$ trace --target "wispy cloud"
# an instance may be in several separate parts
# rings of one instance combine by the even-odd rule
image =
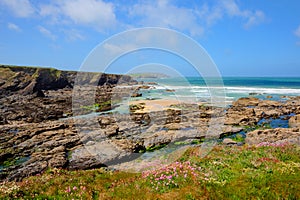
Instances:
[[[298,27],[294,32],[295,36],[297,36],[300,40],[300,24]],[[297,41],[296,44],[298,46],[300,46],[300,41]]]
[[[131,51],[137,48],[138,47],[133,44],[123,44],[119,45],[121,44],[115,45],[117,44],[111,44],[107,43],[103,45],[103,47],[109,55],[116,55]]]
[[[140,18],[139,22],[138,22],[140,26],[153,26],[173,28],[182,31],[187,31],[193,35],[201,35],[203,32],[203,28],[198,22],[197,16],[195,10],[193,9],[178,6],[174,4],[167,0],[156,0],[156,1],[137,3],[133,7],[129,9],[129,15],[134,18],[138,17]]]
[[[246,15],[247,21],[244,25],[244,28],[247,29],[248,29],[256,25],[258,25],[266,21],[266,19],[265,15],[262,11],[258,10],[253,13],[251,13],[251,12]]]
[[[8,29],[18,32],[21,32],[22,31],[20,27],[13,23],[8,23],[7,25]]]
[[[298,27],[294,32],[295,35],[300,38],[300,24]]]
[[[245,29],[248,29],[252,27],[253,26],[258,25],[266,21],[266,17],[263,11],[259,10],[255,10],[253,11],[246,9],[241,9],[234,0],[223,0],[222,3],[224,9],[226,14],[232,17],[240,17],[246,21],[243,25]]]
[[[248,29],[256,25],[258,25],[266,21],[266,17],[264,12],[260,10],[256,10],[242,9],[240,7],[236,2],[235,0],[224,0],[217,2],[217,3],[210,6],[206,4],[203,5],[197,12],[200,19],[204,20],[205,23],[209,26],[216,24],[217,22],[221,20],[225,17],[234,18],[239,18],[243,20],[241,21],[245,21],[242,26],[246,29]]]
[[[66,30],[62,31],[64,32],[66,36],[68,41],[72,41],[83,40],[86,38],[77,30],[75,29],[71,29],[70,30]]]
[[[141,0],[137,1],[133,5],[129,3],[121,5],[115,1],[97,0],[57,0],[47,1],[11,0],[0,0],[0,4],[9,9],[15,16],[20,17],[28,18],[33,16],[37,19],[41,20],[41,24],[47,24],[47,27],[40,27],[39,31],[54,41],[56,37],[48,30],[49,26],[57,26],[62,30],[70,30],[62,32],[66,35],[67,40],[81,40],[85,37],[79,32],[73,30],[79,30],[83,27],[88,27],[103,33],[109,32],[112,30],[123,30],[129,27],[139,27],[152,26],[170,28],[185,32],[193,36],[201,36],[220,21],[225,19],[238,18],[245,29],[249,29],[266,21],[266,16],[264,12],[260,10],[253,10],[242,8],[238,1],[234,0],[214,0],[187,6],[177,1],[167,0],[155,0],[151,1]]]
[[[115,26],[117,22],[114,9],[114,5],[111,3],[107,3],[101,0],[75,0],[71,1],[67,0],[63,0],[59,1],[54,1],[54,3],[41,5],[40,8],[40,15],[45,17],[49,17],[55,22],[72,23],[76,25],[83,25],[92,27],[99,31],[104,31],[111,28]]]
[[[50,31],[44,27],[43,26],[39,26],[37,27],[40,33],[41,33],[45,36],[51,39],[52,40],[56,40],[56,35],[55,35]]]
[[[140,26],[156,26],[163,27],[174,28],[181,31],[186,31],[193,35],[200,35],[210,27],[225,17],[234,18],[232,17],[239,18],[244,21],[243,26],[246,30],[247,29],[264,22],[266,19],[264,12],[260,10],[253,10],[241,9],[235,0],[211,1],[214,2],[209,4],[205,3],[196,7],[186,7],[175,5],[174,1],[164,0],[155,0],[150,3],[150,2],[141,1],[137,3],[129,9],[129,16],[137,20]]]
[[[35,9],[34,8],[30,2],[29,0],[0,0],[0,4],[6,7],[11,11],[12,11],[15,16],[19,17],[23,17],[25,18],[31,16],[35,13]]]

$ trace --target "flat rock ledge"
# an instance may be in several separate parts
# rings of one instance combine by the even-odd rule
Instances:
[[[282,144],[286,143],[299,145],[300,147],[300,128],[277,128],[275,129],[257,130],[247,133],[247,136],[245,141],[247,144],[254,145],[258,145],[262,143],[269,143]]]

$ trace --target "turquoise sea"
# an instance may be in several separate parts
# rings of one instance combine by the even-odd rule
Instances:
[[[121,113],[129,113],[128,101],[161,99],[176,100],[188,103],[200,103],[216,105],[222,107],[226,107],[232,104],[232,102],[242,97],[248,97],[250,96],[265,99],[279,101],[285,101],[287,96],[300,96],[300,77],[282,77],[278,78],[274,77],[233,77],[213,78],[185,77],[181,77],[177,78],[158,78],[138,79],[139,82],[143,81],[145,85],[149,85],[152,89],[142,89],[135,92],[142,93],[142,97],[137,97],[126,99],[122,102],[116,104],[114,111]],[[126,86],[117,86],[120,87],[128,87]]]
[[[179,77],[181,78],[171,78],[149,79],[140,79],[145,82],[155,82],[159,85],[153,85],[154,89],[149,91],[145,90],[141,92],[143,93],[143,98],[170,98],[185,99],[187,100],[192,99],[196,101],[209,101],[215,94],[211,91],[216,90],[222,91],[220,94],[225,96],[226,102],[229,103],[241,97],[253,96],[264,99],[268,97],[268,99],[279,100],[283,98],[283,96],[300,96],[300,78],[288,77],[282,77],[278,78],[274,77],[225,77],[217,79],[215,78],[209,78],[205,79],[197,77],[189,77],[185,78]]]

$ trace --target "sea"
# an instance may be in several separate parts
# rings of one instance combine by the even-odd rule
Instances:
[[[300,77],[232,77],[212,78],[190,77],[171,77],[169,78],[148,78],[136,79],[140,82],[151,87],[150,89],[141,89],[134,92],[142,93],[142,97],[131,97],[129,101],[148,100],[164,99],[169,100],[177,100],[180,102],[193,103],[214,104],[221,107],[226,107],[231,106],[232,102],[242,97],[255,97],[261,99],[265,99],[279,101],[285,101],[291,96],[300,96]],[[114,111],[121,113],[129,113],[128,107],[128,99],[124,102],[119,102]],[[119,86],[123,88],[127,86]]]
[[[152,99],[159,98],[163,99],[167,98],[171,98],[195,101],[200,102],[210,102],[214,98],[218,98],[222,99],[225,98],[226,103],[229,104],[241,97],[246,97],[253,96],[261,99],[280,100],[285,99],[285,96],[300,96],[300,78],[290,77],[239,77],[208,78],[190,77],[177,77],[175,78],[143,79],[138,80],[146,83],[153,82],[157,83],[157,85],[150,85],[154,88],[150,90],[143,90],[141,99]]]

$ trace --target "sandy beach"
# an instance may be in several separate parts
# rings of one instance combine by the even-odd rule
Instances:
[[[172,105],[182,104],[187,103],[191,104],[193,102],[184,102],[180,100],[172,99],[157,99],[155,100],[138,100],[129,102],[129,105],[133,105],[142,104],[144,107],[144,109],[135,111],[136,113],[143,112],[147,112],[160,111],[165,110],[171,108]],[[203,104],[200,102],[195,102],[192,104]],[[172,107],[172,109],[176,109],[176,107]]]

